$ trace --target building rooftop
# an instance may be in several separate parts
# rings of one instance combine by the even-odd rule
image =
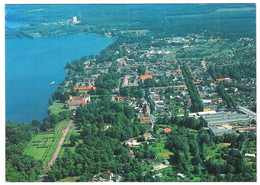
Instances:
[[[228,133],[236,133],[236,131],[232,129],[222,129],[224,128],[219,129],[218,127],[210,127],[210,132],[214,135],[222,135]]]
[[[202,115],[202,118],[209,123],[207,124],[210,125],[215,125],[220,124],[233,123],[238,122],[236,123],[243,122],[249,122],[249,117],[248,115],[236,112],[218,112],[215,114]]]

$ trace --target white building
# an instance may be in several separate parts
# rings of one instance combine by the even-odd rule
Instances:
[[[73,24],[76,24],[80,22],[80,21],[77,20],[77,16],[75,16],[72,18]]]

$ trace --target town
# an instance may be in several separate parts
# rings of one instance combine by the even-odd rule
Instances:
[[[64,75],[63,80],[49,79],[46,85],[53,90],[48,103],[47,116],[40,120],[34,119],[29,123],[16,124],[9,120],[6,124],[6,181],[11,182],[162,182],[257,182],[257,149],[256,138],[257,132],[256,69],[255,4],[208,4],[116,5],[45,5],[36,9],[17,6],[5,16],[10,19],[17,15],[16,11],[29,12],[31,14],[21,14],[21,19],[28,20],[28,25],[20,28],[16,31],[11,29],[6,33],[8,38],[23,37],[27,35],[31,37],[44,37],[66,38],[76,33],[94,35],[99,39],[110,38],[111,42],[98,51],[74,60],[69,59],[63,63]],[[88,44],[74,36],[70,38],[74,44],[63,42],[73,47],[69,50],[85,50],[80,47]]]
[[[178,61],[176,58],[178,50],[182,50],[183,53],[195,52],[196,48],[205,47],[206,44],[197,44],[201,42],[207,42],[196,35],[194,38],[190,37],[187,38],[175,37],[170,40],[169,38],[161,39],[151,39],[155,43],[174,43],[178,44],[171,47],[162,48],[156,47],[145,48],[141,43],[128,44],[123,43],[119,46],[119,50],[113,52],[120,57],[114,61],[116,64],[118,73],[122,74],[120,78],[117,86],[112,89],[111,100],[124,102],[135,109],[138,119],[143,123],[150,123],[153,129],[155,119],[159,117],[184,116],[185,108],[189,113],[189,117],[194,117],[205,122],[204,128],[209,129],[212,134],[219,134],[255,131],[256,117],[256,113],[250,110],[256,104],[256,78],[243,78],[239,79],[227,77],[214,79],[208,72],[207,67],[213,65],[208,61],[200,61],[192,62],[193,59],[186,61]],[[112,64],[112,60],[98,65],[94,62],[88,61],[84,61],[84,76],[74,76],[77,80],[74,86],[74,91],[81,95],[83,100],[85,95],[89,97],[88,91],[96,90],[95,81],[101,74],[107,74]],[[188,66],[188,72],[191,76],[193,85],[194,84],[203,108],[199,109],[195,108],[197,102],[193,102],[191,98],[190,87],[185,84],[185,78],[183,74],[182,69],[184,65]],[[228,105],[228,101],[223,98],[216,88],[224,83],[226,87],[224,90],[228,97],[237,97],[235,105],[230,107]],[[79,103],[72,103],[75,101],[69,101],[67,105],[69,109],[75,109],[81,106],[86,105],[85,101],[76,101]],[[219,120],[218,117],[223,119],[215,124],[209,124],[213,118]],[[71,81],[64,87],[67,87],[75,82]],[[242,89],[241,87],[248,87],[250,91]],[[154,62],[143,61],[144,59],[156,61]],[[252,57],[252,61],[255,65],[256,60]],[[214,43],[214,38],[209,40]],[[193,48],[184,50],[182,48]],[[123,56],[118,53],[124,53]],[[208,59],[213,56],[207,56]],[[137,95],[139,94],[143,95],[143,97]],[[86,101],[90,102],[90,98]]]
[[[131,147],[127,153],[131,158],[139,158],[146,171],[141,174],[145,177],[149,170],[155,172],[152,178],[166,179],[165,174],[168,168],[174,168],[174,165],[168,162],[177,156],[169,149],[163,148],[171,132],[177,134],[177,119],[189,118],[201,126],[191,126],[195,123],[187,123],[190,131],[196,133],[192,136],[196,138],[205,132],[212,138],[225,136],[230,133],[238,136],[242,133],[256,133],[256,113],[252,111],[256,103],[256,77],[248,77],[214,76],[211,71],[215,67],[213,62],[216,56],[227,61],[223,66],[228,65],[228,61],[232,61],[234,51],[219,52],[215,47],[216,54],[209,51],[210,43],[218,43],[216,47],[222,48],[221,43],[227,44],[225,40],[211,38],[207,40],[203,35],[189,35],[185,38],[177,37],[156,39],[152,37],[148,43],[140,42],[117,42],[114,50],[106,50],[104,56],[109,54],[111,59],[101,63],[102,58],[83,58],[78,63],[75,61],[65,67],[68,77],[64,84],[64,89],[68,89],[69,98],[65,108],[72,110],[77,118],[77,108],[85,107],[105,95],[113,102],[121,102],[133,108],[136,117],[146,130],[144,134],[125,140],[123,145]],[[121,181],[127,177],[119,173],[115,175],[108,170],[94,176],[91,181]],[[256,150],[250,147],[245,150],[245,146],[239,151],[250,160],[256,157]],[[247,50],[254,49],[251,38],[241,38],[236,44],[243,45]],[[198,177],[190,176],[177,169],[176,179],[183,180],[189,178],[196,181]],[[144,147],[151,149],[154,157],[140,157],[139,151]],[[103,131],[108,132],[114,125],[105,123]],[[191,56],[203,52],[203,61],[197,60],[198,57]],[[80,64],[82,68],[81,73],[72,72]],[[119,74],[118,79],[113,79],[112,72]],[[220,147],[221,151],[231,144],[224,141],[225,147]],[[255,67],[256,61],[253,56],[250,60]],[[207,149],[204,143],[203,150]],[[198,128],[203,129],[198,132]],[[205,48],[202,52],[201,48]]]

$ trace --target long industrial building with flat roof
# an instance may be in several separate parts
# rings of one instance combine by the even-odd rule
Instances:
[[[213,126],[214,127],[210,127],[209,131],[214,135],[218,135],[229,134],[236,133],[236,130],[232,129],[228,129],[222,128],[221,129],[217,127]]]
[[[205,121],[206,125],[211,133],[214,135],[221,135],[230,133],[243,132],[251,131],[255,129],[255,126],[250,124],[253,118],[250,115],[239,110],[229,109],[229,110],[218,112],[216,112],[212,114],[203,114],[201,115],[201,119]]]
[[[206,121],[207,125],[207,127],[218,126],[220,126],[226,124],[237,124],[235,123],[241,124],[245,124],[250,123],[250,117],[246,114],[244,114],[236,112],[226,112],[222,111],[224,112],[216,112],[216,114],[212,114],[204,115],[200,116]]]

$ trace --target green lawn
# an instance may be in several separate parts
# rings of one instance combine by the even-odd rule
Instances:
[[[146,124],[142,124],[145,128],[146,130],[150,130],[151,128],[151,124],[149,123],[144,123]]]
[[[27,147],[24,152],[25,155],[28,155],[34,157],[34,159],[38,160],[42,160],[44,165],[48,163],[50,160],[55,150],[62,135],[62,131],[66,128],[69,122],[69,120],[63,120],[56,125],[53,132],[51,132],[41,133],[35,136],[27,146]]]
[[[158,156],[164,158],[169,158],[170,155],[173,155],[173,153],[169,151],[169,150],[164,148],[164,143],[158,143],[157,142],[156,147],[154,147],[150,146],[150,147],[155,149],[157,153]]]
[[[54,127],[55,132],[59,132],[64,130],[67,126],[69,123],[69,119],[65,120],[64,120],[56,124],[55,129]]]
[[[33,157],[37,160],[42,160],[44,164],[48,162],[51,158],[61,137],[61,133],[50,134],[48,133],[46,134],[39,134],[35,136],[29,144],[24,152],[25,155],[28,155]]]
[[[47,141],[45,140],[50,140],[54,137],[54,133],[51,134],[49,133],[45,134],[40,134],[36,135],[36,136],[33,141],[32,143],[43,142]]]
[[[53,105],[49,107],[49,110],[51,110],[51,113],[54,114],[58,114],[58,113],[66,110],[68,109],[64,109],[64,105],[67,105],[63,103],[62,102],[61,104],[59,100],[55,100],[57,101],[54,101]]]
[[[220,154],[220,152],[219,151],[223,148],[230,146],[230,143],[218,143],[220,144],[215,145],[217,146],[207,147],[207,149],[206,149],[208,154],[206,159],[209,159],[211,157],[215,157],[221,159]]]
[[[188,133],[197,134],[198,134],[198,130],[193,129],[189,128],[188,129]]]
[[[45,152],[47,149],[48,148],[38,148],[38,146],[29,146],[31,147],[27,147],[25,152],[24,153],[24,154],[34,157],[35,160],[42,160]]]
[[[158,153],[158,156],[161,157],[165,158],[169,158],[170,155],[173,155],[173,153],[169,151],[167,153],[166,148],[164,152],[162,152]]]
[[[67,177],[63,179],[61,179],[58,181],[56,182],[75,182],[80,179],[80,176],[76,176],[74,177]]]

